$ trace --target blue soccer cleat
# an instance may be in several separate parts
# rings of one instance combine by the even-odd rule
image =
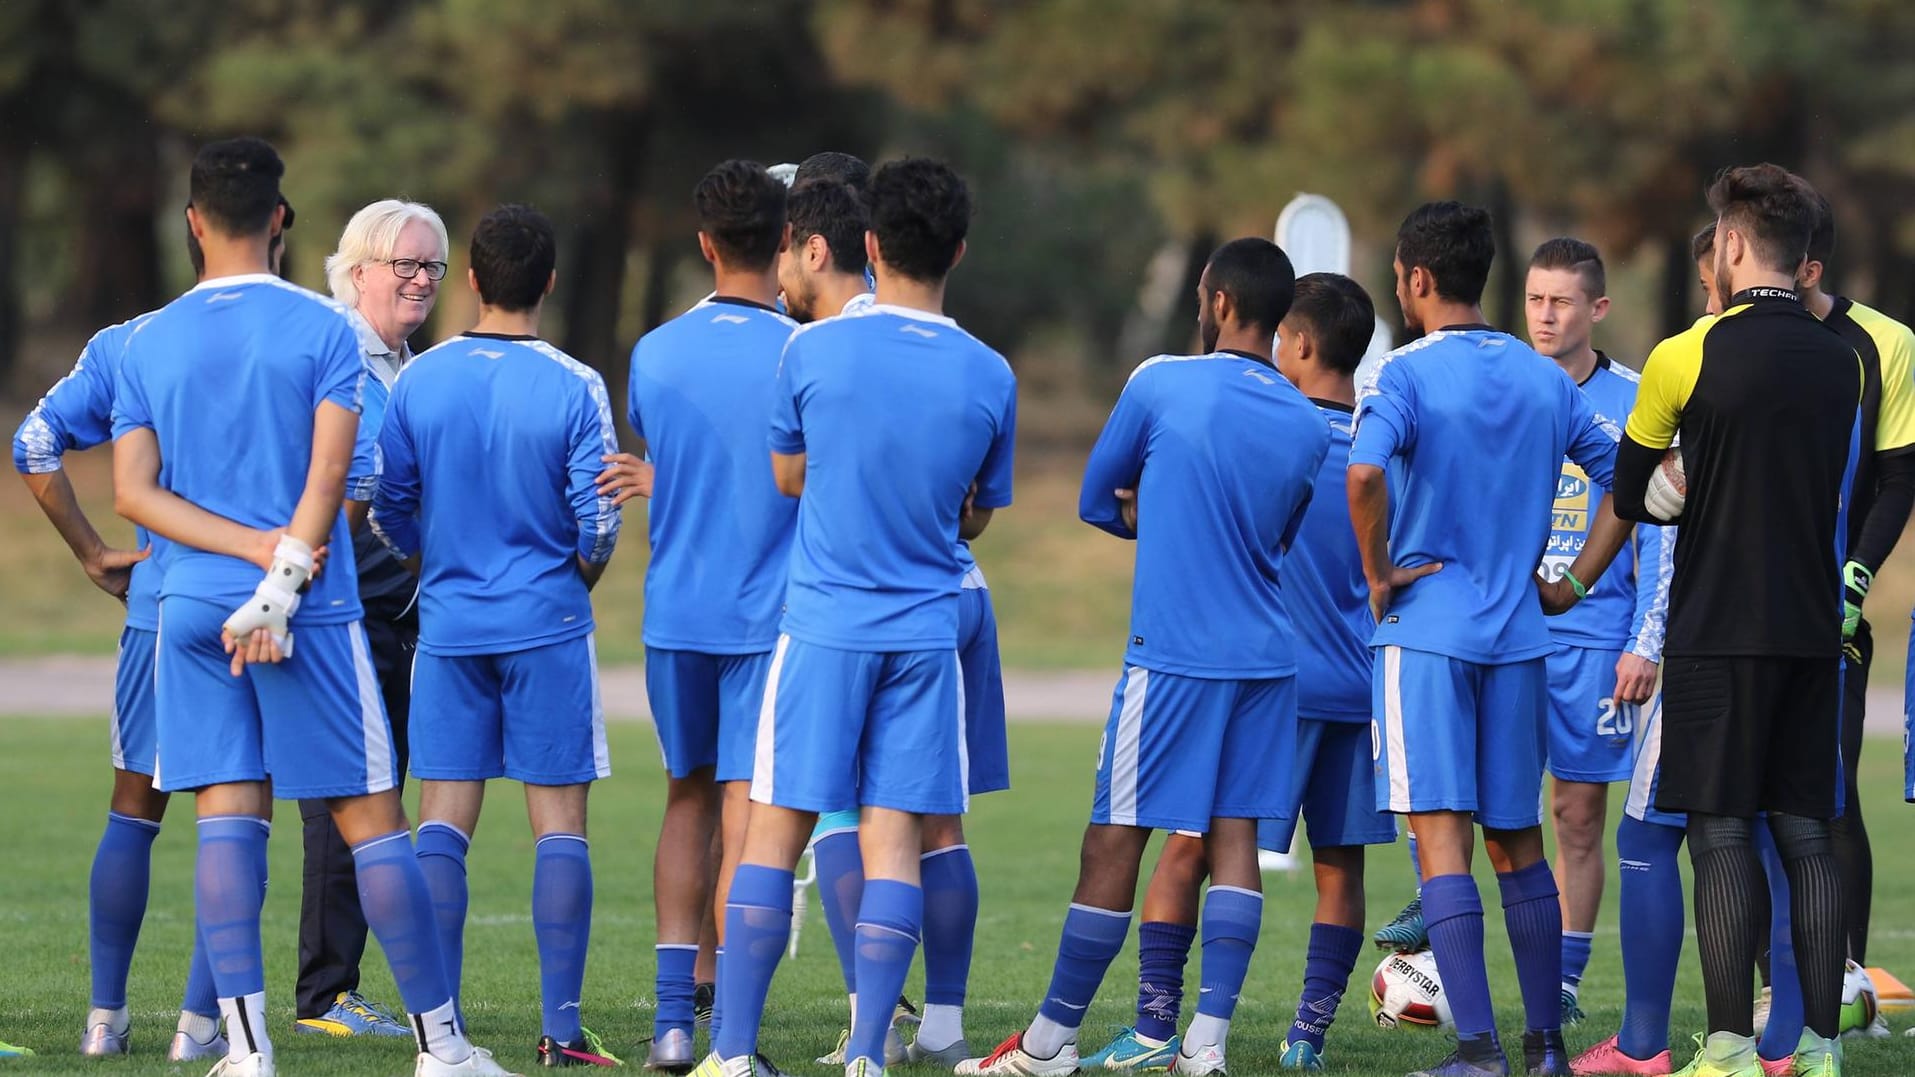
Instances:
[[[318,1017],[299,1019],[294,1026],[295,1032],[343,1037],[366,1036],[400,1038],[413,1036],[413,1031],[384,1010],[369,1002],[356,991],[338,993],[331,1008]]]
[[[1180,1037],[1174,1035],[1163,1044],[1153,1045],[1143,1040],[1133,1026],[1126,1026],[1112,1041],[1099,1051],[1081,1060],[1080,1068],[1086,1070],[1099,1069],[1139,1072],[1168,1070],[1176,1060],[1181,1043]]]
[[[1373,940],[1377,948],[1397,952],[1413,952],[1427,948],[1430,943],[1419,894],[1389,923],[1374,933]]]
[[[1321,1071],[1325,1069],[1323,1053],[1306,1040],[1291,1042],[1286,1040],[1282,1046],[1279,1066],[1283,1069],[1307,1071]]]

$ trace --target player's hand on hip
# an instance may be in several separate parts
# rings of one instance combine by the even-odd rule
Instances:
[[[1381,623],[1398,592],[1420,579],[1440,571],[1443,566],[1439,561],[1413,567],[1392,565],[1382,580],[1369,580],[1370,600],[1370,609],[1375,620]]]
[[[1573,607],[1581,600],[1574,588],[1565,578],[1548,580],[1538,575],[1534,581],[1542,608],[1546,615],[1556,615],[1566,612]]]
[[[133,566],[149,557],[150,548],[130,551],[106,547],[102,547],[98,553],[83,562],[83,568],[94,584],[103,591],[124,603],[130,586],[130,577]]]
[[[1648,702],[1654,691],[1659,667],[1657,663],[1631,653],[1625,653],[1620,656],[1616,668],[1617,678],[1613,696],[1618,703],[1639,704]]]
[[[1119,503],[1120,518],[1126,527],[1134,533],[1137,532],[1139,503],[1136,489],[1119,488],[1112,491]]]
[[[614,507],[621,506],[633,497],[651,498],[653,494],[654,466],[627,452],[603,455],[600,460],[608,465],[596,479],[598,496],[612,498]]]

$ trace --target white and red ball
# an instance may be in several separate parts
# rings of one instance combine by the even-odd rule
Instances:
[[[1377,1025],[1384,1028],[1453,1028],[1452,1016],[1433,954],[1427,949],[1411,953],[1390,953],[1377,967],[1372,977],[1370,991],[1370,1012]]]

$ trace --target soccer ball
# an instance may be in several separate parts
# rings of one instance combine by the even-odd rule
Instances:
[[[1845,969],[1839,1027],[1840,1033],[1865,1032],[1873,1023],[1879,1010],[1879,1000],[1876,987],[1866,971],[1854,961],[1847,961]]]
[[[1685,461],[1680,446],[1671,446],[1656,469],[1652,472],[1645,491],[1644,504],[1648,512],[1664,522],[1673,522],[1681,516],[1686,503],[1686,472]]]
[[[1369,1006],[1371,1015],[1378,1026],[1392,1029],[1406,1026],[1451,1029],[1453,1025],[1451,1010],[1444,994],[1434,955],[1428,949],[1412,953],[1390,953],[1377,967],[1372,977]]]

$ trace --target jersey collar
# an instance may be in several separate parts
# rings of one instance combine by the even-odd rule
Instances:
[[[1244,359],[1269,368],[1273,370],[1277,369],[1274,362],[1270,359],[1246,351],[1227,349],[1220,349],[1214,354],[1227,355]]]
[[[1764,300],[1785,301],[1801,305],[1800,294],[1793,289],[1768,286],[1759,286],[1741,290],[1730,297],[1727,306],[1731,308]]]
[[[741,297],[714,294],[705,301],[711,304],[725,304],[742,306],[766,311],[774,313],[782,313],[776,307]]]
[[[196,284],[189,292],[205,290],[214,290],[239,285],[261,283],[281,283],[281,278],[270,273],[251,273],[206,279]]]
[[[1462,323],[1443,326],[1435,331],[1447,333],[1466,332],[1499,332],[1494,326],[1482,323]]]
[[[1354,414],[1355,409],[1353,405],[1336,401],[1313,397],[1309,397],[1310,402],[1322,409],[1332,410],[1347,414]]]
[[[951,317],[922,310],[895,305],[874,302],[869,309],[875,312],[881,312],[944,325],[954,328],[958,328],[958,323]]]

